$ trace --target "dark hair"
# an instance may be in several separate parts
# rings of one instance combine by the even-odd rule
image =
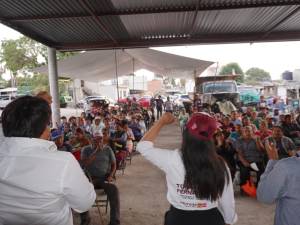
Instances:
[[[123,127],[125,127],[123,126],[128,125],[128,120],[125,119],[121,121],[122,128]]]
[[[281,130],[282,130],[282,127],[279,125],[273,125],[272,129],[277,128]]]
[[[19,98],[12,102],[7,105],[2,113],[2,124],[4,136],[9,137],[20,137],[39,138],[42,134],[46,128],[50,121],[51,114],[51,110],[49,105],[44,99],[37,97],[25,96]]]
[[[79,127],[77,127],[75,131],[75,133],[84,134],[84,131]]]
[[[221,157],[217,155],[213,141],[203,141],[199,140],[194,137],[186,130],[184,130],[183,135],[183,140],[181,149],[182,153],[183,163],[186,171],[184,183],[184,187],[193,191],[197,198],[202,199],[207,199],[212,201],[216,201],[222,194],[226,183],[229,184],[229,175],[224,161]]]

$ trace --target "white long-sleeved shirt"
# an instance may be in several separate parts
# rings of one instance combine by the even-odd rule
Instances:
[[[35,225],[72,225],[73,223],[71,208],[79,212],[87,211],[93,204],[96,196],[93,185],[87,179],[78,163],[70,153],[57,151],[56,145],[52,142],[40,139],[28,138],[4,138],[0,144],[0,225],[22,225],[26,224]]]
[[[167,185],[167,198],[170,204],[176,208],[183,210],[191,211],[196,210],[207,210],[218,207],[218,208],[222,214],[226,224],[234,224],[237,220],[237,216],[235,212],[235,205],[233,187],[231,180],[231,176],[228,184],[226,184],[222,195],[220,199],[216,202],[212,202],[208,200],[202,199],[198,199],[192,191],[184,188],[185,170],[180,151],[178,150],[167,150],[156,148],[154,147],[152,142],[146,141],[142,141],[137,145],[137,149],[145,158],[164,171],[166,175]],[[229,177],[230,173],[228,169]]]

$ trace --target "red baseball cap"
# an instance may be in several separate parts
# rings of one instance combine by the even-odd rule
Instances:
[[[220,125],[215,118],[208,114],[204,112],[197,112],[199,113],[194,113],[187,123],[186,127],[189,133],[196,138],[200,140],[207,141],[212,140],[214,134]]]

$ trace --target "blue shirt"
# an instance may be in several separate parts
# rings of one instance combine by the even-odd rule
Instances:
[[[270,160],[264,173],[261,177],[258,185],[257,194],[257,199],[262,202],[270,204],[276,202],[276,209],[274,225],[298,225],[300,222],[300,173],[300,157],[290,157],[278,161]]]

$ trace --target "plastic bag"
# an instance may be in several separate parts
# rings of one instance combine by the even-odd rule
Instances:
[[[255,198],[256,198],[256,188],[252,181],[250,180],[249,180],[245,183],[247,184],[242,185],[241,187],[244,192],[249,196]]]

